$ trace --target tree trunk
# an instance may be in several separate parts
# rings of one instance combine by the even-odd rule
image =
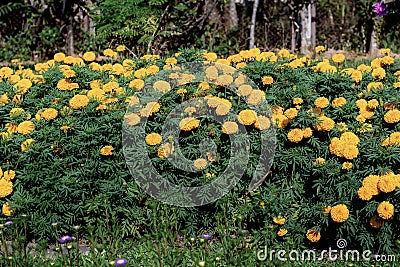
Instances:
[[[72,56],[73,55],[75,55],[74,46],[74,38],[73,21],[73,15],[70,15],[69,19],[69,23],[67,26],[67,40],[68,50],[68,54]]]
[[[369,51],[370,56],[375,57],[378,55],[378,47],[376,37],[376,32],[374,29],[371,34],[370,46]]]
[[[312,47],[315,47],[316,45],[316,2],[315,0],[311,0],[311,4],[310,2],[311,8],[311,43]]]
[[[225,4],[224,7],[224,19],[227,31],[228,30],[232,30],[233,28],[238,26],[238,19],[236,7],[236,4],[234,0],[229,0],[229,3]]]
[[[305,4],[300,12],[301,22],[301,41],[300,52],[304,54],[309,54],[310,50],[309,50],[312,45],[311,38],[311,10],[311,6],[310,4]]]
[[[255,40],[255,30],[256,18],[257,10],[259,2],[259,0],[254,0],[252,16],[251,20],[250,31],[250,40],[249,49],[254,48]]]

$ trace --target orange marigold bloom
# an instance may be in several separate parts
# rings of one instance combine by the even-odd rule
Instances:
[[[205,169],[206,168],[208,164],[206,159],[201,158],[196,160],[193,163],[195,168],[199,170]]]
[[[148,134],[145,138],[146,143],[149,145],[154,146],[152,145],[157,145],[161,143],[162,139],[161,135],[157,133],[152,133]]]
[[[100,149],[100,154],[106,156],[112,155],[112,151],[115,149],[111,146],[105,146]]]
[[[346,205],[342,204],[338,204],[338,205],[333,206],[330,212],[332,220],[336,222],[341,223],[345,221],[349,218],[349,211]]]
[[[394,213],[394,205],[387,201],[384,201],[380,203],[377,209],[378,214],[380,218],[384,219],[388,219],[392,217]]]
[[[19,124],[17,128],[18,133],[23,134],[30,134],[35,128],[34,123],[30,121],[24,121]]]
[[[315,229],[311,229],[307,230],[306,236],[308,240],[314,243],[319,241],[321,237],[321,236],[320,232]]]

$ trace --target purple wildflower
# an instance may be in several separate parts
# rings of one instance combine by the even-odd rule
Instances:
[[[116,266],[123,266],[127,263],[127,259],[123,258],[120,258],[116,260],[115,263]]]
[[[210,239],[211,237],[211,235],[209,234],[202,234],[202,238],[206,239]]]
[[[384,2],[382,1],[383,2],[373,4],[372,7],[373,5],[374,10],[373,10],[376,15],[376,16],[380,17],[388,15],[387,14],[387,8]]]
[[[53,226],[57,226],[58,223],[57,222],[53,222],[52,225]]]
[[[71,240],[71,237],[67,235],[64,235],[66,236],[62,236],[60,239],[60,242],[63,243],[64,243]]]
[[[7,220],[4,224],[4,226],[8,226],[14,223],[10,220],[8,222]]]

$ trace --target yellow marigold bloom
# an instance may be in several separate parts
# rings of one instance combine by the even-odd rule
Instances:
[[[400,82],[395,82],[394,84],[393,82],[393,87],[396,88],[400,88]],[[1,102],[1,101],[0,100],[0,102]]]
[[[391,109],[393,110],[389,110],[384,116],[384,121],[387,123],[396,123],[400,121],[400,111],[397,109]]]
[[[101,101],[105,99],[106,97],[105,92],[101,89],[92,89],[87,92],[87,97],[90,99],[95,99],[97,101]]]
[[[192,117],[188,117],[181,120],[179,124],[181,130],[186,131],[190,131],[198,127],[200,123],[200,120],[197,119]]]
[[[129,88],[135,88],[137,90],[141,90],[144,86],[145,84],[143,80],[141,79],[135,79],[131,81],[130,80],[129,86],[128,84]]]
[[[295,105],[299,105],[303,104],[303,100],[304,99],[300,98],[297,97],[293,99],[293,104]]]
[[[8,103],[9,99],[7,95],[6,94],[2,94],[1,96],[0,94],[0,105],[4,105]]]
[[[35,128],[34,123],[30,121],[24,121],[19,124],[17,128],[18,133],[23,134],[30,134]]]
[[[358,193],[359,198],[364,201],[368,201],[372,199],[373,195],[373,190],[372,192],[371,187],[367,187],[363,186],[359,188]]]
[[[206,159],[202,158],[198,158],[200,159],[196,159],[193,163],[194,167],[199,170],[202,170],[206,168],[208,164]]]
[[[392,217],[394,213],[394,205],[387,201],[384,201],[380,203],[377,209],[378,214],[380,218],[384,219],[388,219]]]
[[[316,229],[309,229],[308,231],[307,229],[307,233],[306,236],[308,240],[314,243],[319,241],[321,237],[320,231],[319,233]]]
[[[318,46],[316,47],[315,48],[315,53],[319,54],[320,53],[324,52],[325,51],[325,47],[323,46]]]
[[[303,137],[306,138],[310,138],[313,134],[312,129],[308,127],[303,129],[302,128],[303,133]]]
[[[69,106],[74,109],[81,109],[87,106],[89,102],[89,98],[85,95],[75,95],[75,96],[71,98],[69,102]]]
[[[21,79],[13,86],[18,89],[17,92],[17,93],[22,94],[26,93],[31,86],[32,86],[32,82],[28,79]]]
[[[251,105],[258,105],[264,102],[265,102],[266,98],[265,92],[264,92],[260,90],[253,90],[249,96],[247,98],[247,103]]]
[[[396,188],[397,182],[394,175],[382,175],[379,180],[378,184],[378,188],[381,192],[388,193],[393,192]]]
[[[203,54],[203,58],[207,61],[212,62],[216,61],[218,57],[216,53],[212,52],[208,52]]]
[[[369,100],[367,104],[367,107],[370,109],[374,109],[379,106],[379,104],[378,100],[374,99],[370,100]]]
[[[385,65],[390,65],[394,63],[394,58],[393,58],[389,56],[384,56],[381,60],[381,62]]]
[[[83,55],[83,59],[88,62],[91,62],[95,60],[96,58],[96,54],[93,52],[85,52]]]
[[[278,57],[285,58],[289,58],[291,55],[292,54],[288,51],[290,50],[285,49],[281,49],[278,53]]]
[[[72,129],[70,126],[66,126],[64,125],[60,127],[60,131],[61,130],[65,132],[67,132],[67,131]]]
[[[351,160],[357,157],[359,152],[357,146],[353,145],[347,145],[341,149],[342,156],[345,158],[349,160]]]
[[[376,229],[378,229],[382,227],[384,223],[384,220],[379,217],[380,216],[374,215],[370,220],[369,222],[371,226],[372,227]]]
[[[231,105],[232,104],[228,105],[226,103],[222,103],[218,105],[216,109],[216,113],[218,116],[222,116],[228,114],[230,110],[231,106]]]
[[[246,62],[241,62],[236,64],[236,69],[241,69],[246,67],[247,66]]]
[[[104,156],[107,156],[112,155],[112,151],[115,149],[113,147],[108,145],[109,146],[105,146],[100,149],[100,154]]]
[[[361,81],[363,76],[362,77],[362,72],[358,70],[356,70],[352,72],[351,76],[352,80],[356,81],[354,82],[359,82]]]
[[[386,73],[384,69],[380,67],[381,68],[377,68],[373,70],[371,75],[375,78],[378,79],[382,79],[386,77]]]
[[[350,162],[344,162],[342,165],[342,169],[346,170],[350,170],[353,166],[354,165]]]
[[[11,118],[15,118],[22,117],[24,114],[24,109],[20,108],[12,108],[9,113],[9,114]]]
[[[200,84],[199,82],[198,88],[201,90],[205,91],[210,89],[210,87],[209,83],[205,82],[201,82]]]
[[[371,194],[374,195],[378,195],[379,193],[378,184],[380,177],[381,176],[375,175],[370,175],[366,177],[365,177],[362,183],[362,186],[367,188],[371,190]]]
[[[345,144],[357,146],[360,141],[360,140],[357,135],[356,135],[352,132],[343,132],[340,138],[341,142],[342,140]]]
[[[167,58],[165,64],[171,66],[169,65],[173,65],[177,64],[177,59],[175,58]]]
[[[50,120],[55,119],[58,115],[58,111],[56,109],[52,108],[48,108],[46,109],[42,112],[40,116],[46,120]]]
[[[60,62],[64,61],[65,57],[66,57],[64,53],[56,53],[53,58],[54,58],[55,63],[56,62]]]
[[[325,108],[329,106],[329,100],[327,98],[323,97],[318,97],[314,102],[315,106],[319,108]]]
[[[373,69],[371,67],[364,64],[360,64],[357,68],[357,70],[361,71],[362,72],[369,72]]]
[[[333,129],[335,124],[335,123],[332,119],[325,116],[320,116],[318,121],[315,126],[314,124],[314,129],[318,130],[319,131],[329,131]]]
[[[253,89],[250,85],[246,84],[241,84],[243,85],[240,85],[236,92],[240,96],[248,96],[252,93]]]
[[[276,121],[278,129],[279,128],[283,128],[286,127],[289,122],[289,120],[286,116],[282,114],[278,114],[276,115],[274,114],[272,118],[275,123]]]
[[[338,64],[342,63],[343,61],[344,63],[345,57],[344,55],[339,53],[340,54],[336,54],[332,56],[332,61]]]
[[[384,48],[380,50],[380,53],[383,54],[387,54],[391,53],[391,49],[389,48]]]
[[[287,234],[288,231],[286,229],[282,228],[283,229],[280,229],[277,233],[278,236],[281,237]]]
[[[335,98],[332,102],[332,107],[334,108],[338,108],[346,104],[347,102],[345,98],[343,97],[337,97],[339,98]]]
[[[294,129],[293,129],[288,132],[287,137],[288,135],[288,140],[292,142],[296,143],[300,142],[303,138],[303,133],[302,129],[296,129],[298,128]]]
[[[328,215],[330,212],[332,207],[330,206],[325,207],[323,209],[323,213],[324,215]]]
[[[256,122],[254,123],[254,127],[257,129],[262,131],[265,130],[269,129],[271,125],[270,119],[267,117],[262,115],[258,115],[260,116],[257,116]]]
[[[103,52],[104,56],[115,58],[119,55],[111,49],[107,48],[109,49],[105,49]]]
[[[13,189],[13,185],[11,181],[8,181],[4,179],[0,179],[0,198],[2,198],[6,197],[12,193]]]
[[[139,116],[136,114],[132,113],[132,114],[125,115],[124,117],[126,121],[127,125],[132,126],[136,125],[140,123],[140,116]]]
[[[5,216],[11,216],[13,212],[13,211],[10,206],[9,203],[10,202],[5,202],[2,207],[2,211]]]
[[[237,133],[237,132],[239,129],[239,127],[236,122],[230,121],[226,121],[228,122],[224,122],[224,124],[222,126],[222,132],[225,134],[232,134]]]
[[[151,65],[147,67],[146,70],[146,74],[149,75],[153,75],[159,72],[159,67],[155,65]]]
[[[273,77],[269,76],[264,76],[262,79],[262,83],[265,85],[269,85],[273,83],[274,81]]]
[[[233,84],[233,77],[230,75],[223,74],[223,75],[218,76],[216,82],[216,84],[223,86],[229,86],[232,82]]]
[[[70,70],[66,70],[62,71],[65,78],[70,78],[75,77],[76,74],[74,70],[68,69]]]
[[[275,224],[282,225],[286,222],[286,219],[280,216],[276,217],[273,217],[273,221]]]
[[[257,113],[252,110],[247,109],[239,112],[238,117],[239,122],[244,125],[252,125],[256,120]]]
[[[320,158],[320,157],[316,159],[313,165],[315,166],[324,164],[326,161],[324,158]]]
[[[125,51],[126,47],[124,45],[120,45],[116,47],[116,51],[118,52],[122,52]]]
[[[17,133],[18,131],[18,124],[14,123],[6,123],[5,126],[6,130],[7,128],[7,133],[13,134],[11,133]]]
[[[165,81],[161,80],[158,80],[160,81],[157,81],[153,84],[153,88],[158,91],[163,92],[167,92],[172,89],[171,88],[171,87],[169,83]]]
[[[349,218],[349,211],[346,205],[342,204],[338,204],[338,205],[333,206],[330,212],[330,213],[332,220],[338,223],[341,223],[345,221]]]
[[[168,143],[161,145],[158,149],[157,157],[158,156],[160,158],[165,158],[172,154],[174,150],[174,146],[172,144]]]
[[[298,110],[295,108],[291,108],[287,109],[284,113],[284,114],[289,120],[293,120],[298,114]]]
[[[34,140],[32,139],[28,139],[24,141],[21,144],[21,151],[23,151],[23,152],[29,149],[31,145]]]
[[[149,145],[154,146],[152,145],[157,145],[161,143],[162,139],[161,135],[157,133],[152,133],[148,134],[145,138],[146,143]]]
[[[6,170],[8,171],[4,171],[3,175],[3,179],[4,179],[8,181],[10,181],[15,178],[15,171],[11,170]],[[1,179],[1,174],[0,177]]]

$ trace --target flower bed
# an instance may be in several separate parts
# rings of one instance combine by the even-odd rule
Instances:
[[[382,56],[364,64],[348,63],[342,54],[323,59],[323,47],[318,47],[316,57],[298,57],[283,49],[276,54],[253,49],[222,59],[214,53],[195,50],[183,50],[168,59],[148,54],[139,59],[124,58],[122,48],[117,52],[109,49],[104,52],[110,61],[103,63],[95,62],[96,54],[87,51],[80,59],[57,53],[51,61],[36,64],[34,71],[18,65],[0,68],[0,197],[4,220],[26,213],[31,221],[28,227],[31,237],[52,239],[52,222],[59,222],[62,231],[68,233],[67,225],[81,225],[84,232],[87,226],[101,224],[112,215],[122,224],[122,236],[142,235],[155,220],[149,213],[159,202],[147,195],[132,176],[125,161],[121,131],[124,125],[134,126],[146,119],[145,135],[146,149],[152,164],[168,181],[187,186],[199,186],[212,182],[224,173],[230,158],[230,136],[243,127],[248,138],[249,162],[236,186],[221,198],[202,207],[165,208],[173,212],[180,231],[195,233],[204,228],[211,229],[221,215],[250,230],[267,230],[268,237],[279,242],[291,242],[299,245],[324,247],[344,237],[351,246],[391,252],[399,235],[400,139],[399,112],[400,64],[391,57],[389,50],[382,50]],[[188,117],[178,121],[180,151],[194,171],[189,173],[181,166],[172,166],[167,157],[176,153],[176,144],[167,141],[161,134],[164,121],[173,109],[194,98],[201,98],[217,116],[233,115],[222,125],[213,120],[191,116],[198,107],[185,106],[181,113]],[[262,173],[257,190],[249,190],[261,152],[261,131],[275,128],[276,137],[275,154],[270,173]],[[181,63],[203,62],[208,83],[187,75],[168,77],[175,82],[160,81],[159,76],[165,70],[171,75]],[[157,102],[142,102],[142,96],[149,86],[163,94]],[[248,106],[259,106],[266,101],[271,108],[272,114],[259,115]],[[214,148],[202,142],[205,138],[213,140]],[[128,106],[137,107],[136,112],[126,113]],[[236,91],[226,90],[233,85]]]

